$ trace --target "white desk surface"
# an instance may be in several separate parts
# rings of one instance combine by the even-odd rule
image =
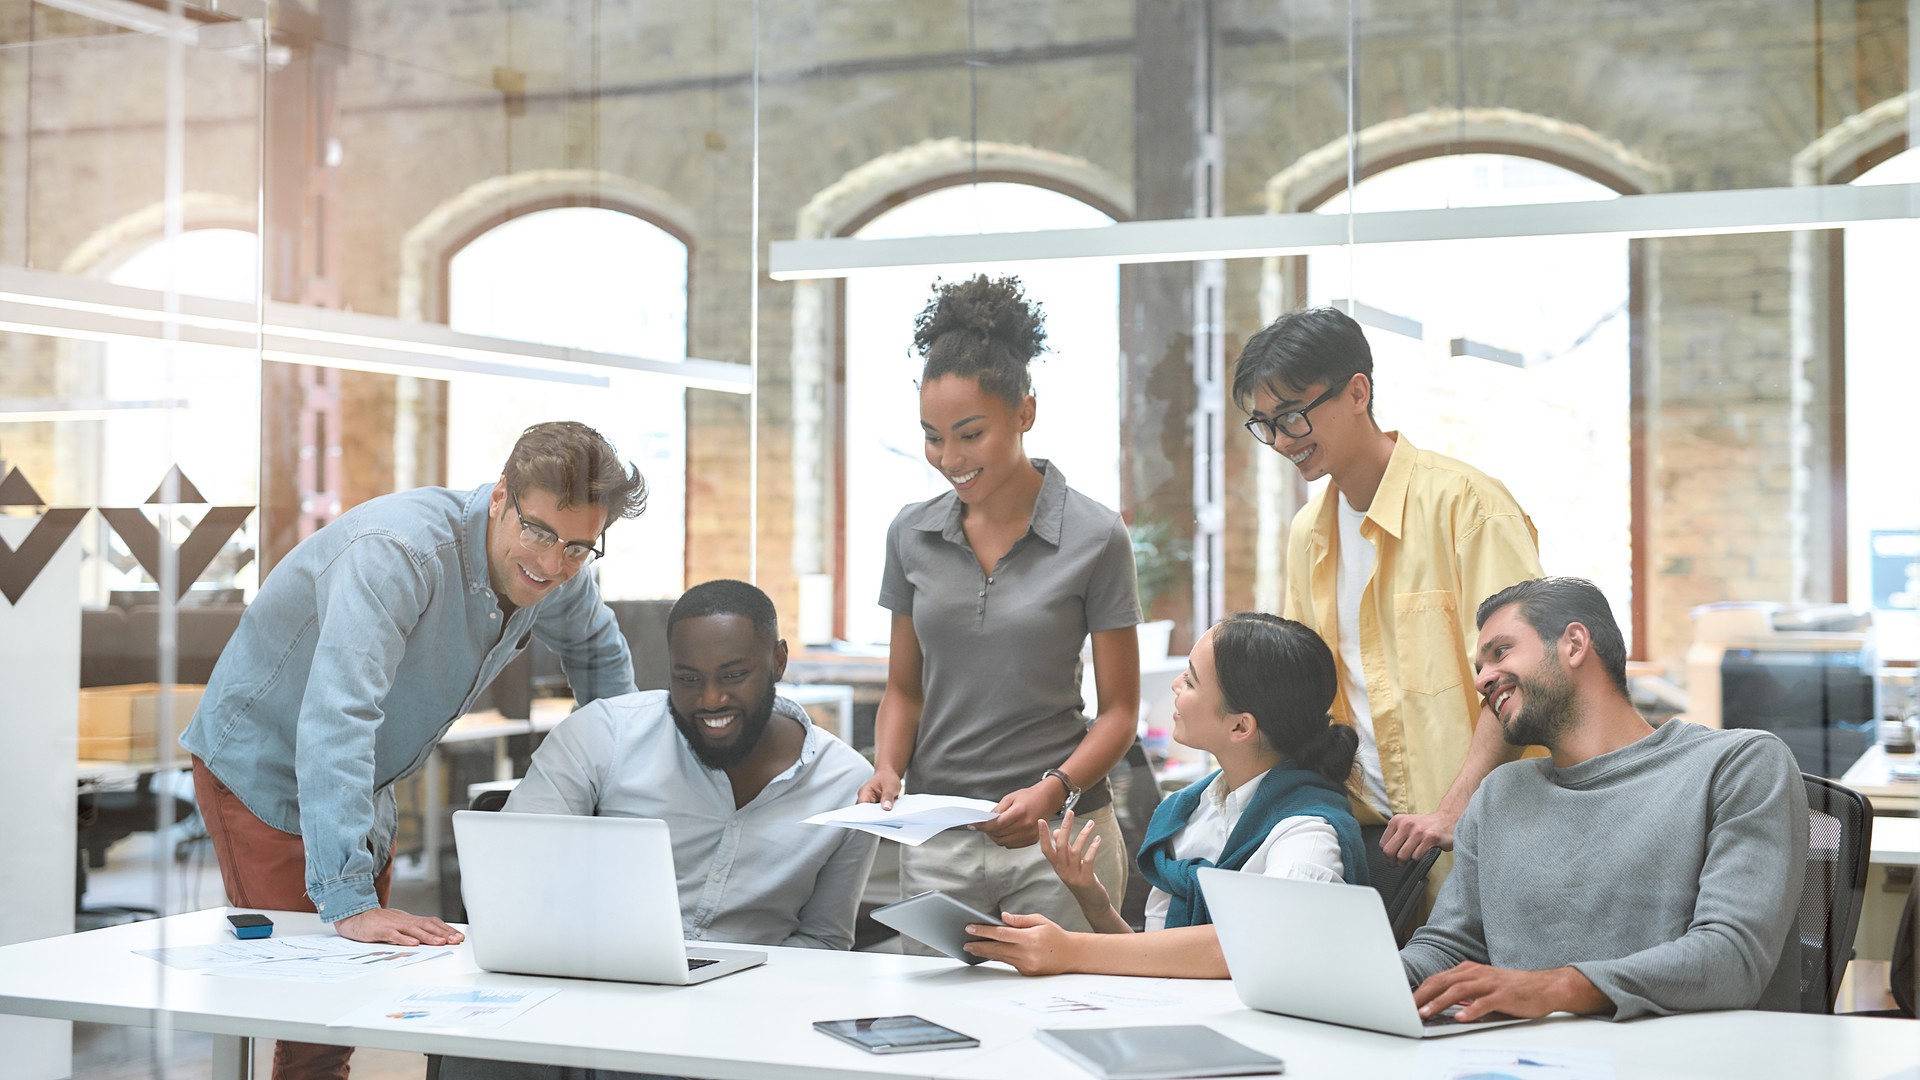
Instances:
[[[1920,756],[1915,754],[1890,754],[1879,744],[1872,746],[1848,769],[1838,782],[1867,796],[1872,803],[1877,818],[1893,815],[1913,816],[1920,811],[1920,781],[1896,779],[1891,772],[1895,764],[1911,766]]]
[[[1028,980],[997,964],[970,968],[939,958],[772,949],[768,965],[697,987],[670,988],[496,975],[477,971],[466,945],[431,963],[343,982],[319,984],[211,977],[166,969],[131,949],[228,941],[222,909],[211,910],[0,948],[0,1012],[149,1027],[163,1008],[177,1029],[214,1033],[216,1077],[237,1076],[249,1038],[268,1037],[725,1078],[824,1077],[1082,1078],[1087,1074],[1034,1041],[1036,1027],[1203,1023],[1285,1060],[1289,1078],[1411,1076],[1432,1071],[1421,1042],[1252,1012],[1239,1005],[1228,983],[1076,976]],[[1434,1041],[1428,1047],[1604,1048],[1621,1078],[1695,1078],[1707,1076],[1882,1077],[1915,1067],[1920,1021],[1736,1012],[1647,1019],[1617,1024],[1569,1018]],[[560,986],[561,993],[501,1030],[472,1033],[327,1027],[327,1022],[405,986]],[[978,1049],[875,1056],[812,1032],[811,1020],[914,1012],[978,1037]],[[1180,994],[1181,1006],[1120,1014],[1020,1015],[998,1007],[1001,1002],[1088,987]],[[277,934],[315,932],[320,926],[314,915],[274,913]]]
[[[79,786],[87,789],[132,788],[142,776],[163,771],[158,763],[150,760],[132,761],[89,759],[77,759],[77,777]],[[169,769],[173,771],[183,771],[191,768],[191,758],[182,750],[176,753]]]
[[[1873,821],[1871,843],[1870,862],[1874,864],[1912,866],[1920,866],[1920,818],[1883,816],[1876,815]]]

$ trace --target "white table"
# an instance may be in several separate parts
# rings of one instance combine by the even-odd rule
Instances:
[[[1920,757],[1914,753],[1890,754],[1880,744],[1874,744],[1841,776],[1840,783],[1867,796],[1873,805],[1876,818],[1899,815],[1913,816],[1920,811],[1920,781],[1895,778],[1894,766],[1912,766]]]
[[[1285,1060],[1289,1078],[1411,1076],[1425,1071],[1418,1041],[1267,1015],[1242,1008],[1227,983],[1074,976],[1035,981],[996,964],[971,969],[945,959],[774,949],[766,966],[689,989],[494,975],[476,970],[465,945],[428,964],[329,985],[210,977],[168,970],[131,949],[225,941],[224,908],[0,948],[0,1013],[151,1027],[163,1010],[175,1028],[214,1034],[216,1078],[240,1077],[254,1038],[287,1037],[306,1041],[727,1078],[818,1077],[1084,1078],[1086,1074],[1034,1041],[1036,1027],[1203,1023]],[[1709,1076],[1882,1077],[1915,1066],[1920,1021],[1735,1012],[1608,1023],[1567,1018],[1436,1041],[1427,1045],[1606,1049],[1621,1078],[1688,1080]],[[406,986],[556,986],[560,993],[505,1028],[484,1032],[331,1028],[326,1023]],[[980,1038],[978,1049],[875,1057],[812,1032],[811,1020],[913,1012]],[[1182,1005],[1113,1015],[1014,1013],[1000,1002],[1088,988],[1180,995]],[[319,929],[314,915],[274,912],[278,935]]]
[[[1920,867],[1920,818],[1876,816],[1873,822],[1870,849],[1870,864],[1883,866]]]

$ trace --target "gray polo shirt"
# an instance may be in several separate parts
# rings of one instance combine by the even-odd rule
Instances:
[[[1060,470],[1043,459],[1033,459],[1044,478],[1028,528],[991,572],[984,575],[961,527],[964,507],[952,492],[903,508],[889,528],[880,604],[896,614],[911,615],[922,653],[924,708],[905,783],[908,791],[998,800],[1062,764],[1084,738],[1088,722],[1076,675],[1079,651],[1089,633],[1138,625],[1140,615],[1130,536],[1118,513],[1069,488]],[[1078,809],[1098,809],[1112,799],[1104,780],[1085,791]]]

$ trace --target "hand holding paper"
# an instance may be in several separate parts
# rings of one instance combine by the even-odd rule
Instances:
[[[916,847],[936,834],[949,828],[993,820],[996,816],[993,802],[962,797],[906,793],[895,800],[891,810],[883,810],[878,803],[860,803],[840,809],[821,813],[805,819],[806,823],[841,827],[867,832]]]

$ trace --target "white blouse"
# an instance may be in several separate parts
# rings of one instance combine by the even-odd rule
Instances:
[[[1335,830],[1323,817],[1297,816],[1278,821],[1252,857],[1238,869],[1243,872],[1276,877],[1343,883],[1344,867]],[[1216,859],[1266,773],[1262,774],[1228,794],[1220,776],[1207,786],[1187,823],[1172,839],[1174,857]],[[1148,931],[1164,929],[1171,900],[1170,894],[1153,887],[1147,901],[1145,926]]]

